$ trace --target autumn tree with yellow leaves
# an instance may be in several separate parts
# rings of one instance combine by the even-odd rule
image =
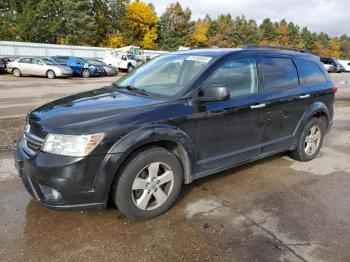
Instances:
[[[185,44],[190,46],[197,47],[204,47],[208,46],[208,38],[207,34],[209,29],[209,25],[208,21],[207,21],[199,19],[195,22],[193,29],[193,33],[192,31],[188,40]]]
[[[147,48],[151,49],[156,48],[157,30],[157,26],[158,18],[155,12],[153,5],[140,1],[135,1],[127,4],[126,9],[126,20],[128,27],[127,37],[129,42],[135,45],[139,45],[143,48]]]

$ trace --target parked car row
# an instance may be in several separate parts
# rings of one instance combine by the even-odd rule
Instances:
[[[11,73],[16,77],[33,75],[31,76],[43,76],[51,79],[59,77],[81,76],[87,78],[93,76],[115,75],[119,73],[118,68],[105,64],[105,63],[95,59],[88,59],[71,56],[52,56],[47,58],[31,57],[24,57],[11,61],[3,62],[3,70],[0,65],[0,71]]]

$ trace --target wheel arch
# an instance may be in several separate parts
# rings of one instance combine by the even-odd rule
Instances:
[[[55,76],[55,78],[57,74],[55,70],[50,68],[49,70],[48,68],[45,75],[47,76],[49,71],[50,71],[54,72]]]
[[[148,127],[136,130],[124,136],[113,145],[109,151],[110,154],[121,154],[117,164],[118,165],[115,176],[119,173],[120,169],[126,164],[128,160],[135,152],[154,146],[162,147],[173,153],[178,159],[183,169],[183,180],[186,184],[192,182],[192,175],[195,167],[196,155],[195,147],[191,139],[187,135],[187,134],[178,128],[172,126],[162,125],[156,125],[158,126]]]
[[[327,107],[323,102],[317,101],[308,106],[304,113],[295,130],[294,133],[295,136],[298,137],[303,129],[303,128],[311,118],[315,117],[319,118],[320,117],[325,117],[327,130],[329,128],[330,118],[331,118],[330,113]]]

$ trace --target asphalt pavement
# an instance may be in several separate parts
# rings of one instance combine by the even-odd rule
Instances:
[[[189,185],[185,185],[175,206],[167,213],[153,220],[142,222],[136,222],[126,218],[112,205],[105,210],[73,211],[53,211],[39,206],[26,192],[17,175],[13,164],[12,153],[8,151],[0,151],[0,261],[182,261],[350,261],[350,82],[350,74],[333,74],[334,81],[339,89],[336,102],[334,127],[326,137],[321,152],[315,160],[305,163],[297,162],[282,154],[265,159],[198,180]],[[0,99],[11,97],[12,102],[6,103],[0,100],[0,116],[23,115],[29,106],[35,106],[53,97],[100,86],[114,79],[110,78],[41,80],[36,78],[22,78],[11,87],[10,80],[3,91],[3,79],[10,79],[12,76],[0,76]],[[34,81],[40,91],[39,99],[35,92]]]

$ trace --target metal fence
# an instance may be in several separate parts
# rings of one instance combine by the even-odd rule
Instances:
[[[108,48],[91,47],[81,46],[62,45],[50,44],[32,43],[24,42],[0,41],[0,56],[14,57],[27,56],[53,56],[57,55],[64,56],[73,56],[89,58],[103,58],[105,50],[110,49]]]

